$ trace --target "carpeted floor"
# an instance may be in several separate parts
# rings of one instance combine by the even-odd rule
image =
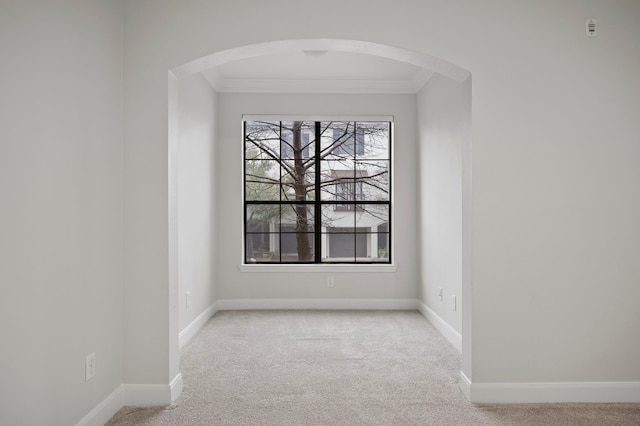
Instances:
[[[217,313],[182,351],[181,360],[184,388],[182,395],[173,406],[143,408],[125,407],[112,418],[108,425],[360,425],[580,425],[640,425],[640,404],[560,404],[475,406],[467,401],[458,388],[460,354],[416,311],[229,311]]]

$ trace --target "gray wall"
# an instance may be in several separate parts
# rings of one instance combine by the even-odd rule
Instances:
[[[1,111],[0,191],[2,195],[0,328],[5,341],[1,351],[3,377],[1,423],[73,424],[121,384],[167,384],[177,375],[178,281],[171,278],[169,221],[168,70],[209,54],[244,45],[282,39],[329,38],[364,40],[432,54],[472,72],[472,124],[473,190],[469,209],[472,226],[469,295],[474,307],[461,326],[473,323],[473,342],[463,354],[473,383],[582,382],[640,382],[640,315],[636,302],[640,297],[640,261],[639,122],[640,98],[639,4],[636,0],[598,1],[467,1],[403,0],[370,7],[364,20],[360,3],[325,0],[321,8],[340,11],[327,21],[321,12],[298,20],[299,2],[285,0],[276,8],[243,1],[222,3],[176,0],[102,1],[4,1],[0,3]],[[264,297],[269,292],[220,282],[220,296]],[[321,290],[305,283],[301,290],[289,283],[269,286],[296,291],[299,297],[321,297]],[[97,352],[97,376],[84,383],[84,356]],[[595,17],[600,25],[598,37],[585,38],[585,19]],[[402,284],[402,295],[417,295],[417,273],[414,282]],[[374,284],[376,297],[389,295],[383,284]]]
[[[640,295],[638,279],[640,195],[635,185],[640,179],[637,112],[640,108],[640,82],[636,77],[640,59],[638,51],[640,4],[634,1],[602,2],[566,1],[561,7],[552,1],[517,3],[501,0],[482,2],[408,1],[384,4],[368,9],[368,19],[354,19],[362,14],[356,3],[327,1],[321,7],[342,11],[327,22],[321,14],[311,14],[304,20],[294,19],[298,4],[284,2],[278,8],[260,7],[260,13],[247,14],[248,3],[181,2],[168,0],[127,3],[125,33],[125,111],[137,119],[125,122],[125,253],[135,267],[125,266],[125,323],[132,325],[125,342],[125,375],[138,382],[167,381],[167,362],[156,356],[153,363],[144,362],[149,356],[167,351],[167,274],[157,267],[167,263],[166,189],[160,183],[166,181],[166,70],[224,49],[272,40],[322,37],[366,40],[428,53],[471,71],[473,77],[472,116],[473,193],[471,199],[471,291],[473,310],[472,379],[474,383],[556,381],[640,381],[640,344],[628,338],[639,333],[640,315],[634,304]],[[249,297],[263,297],[268,293],[245,291],[220,282],[220,298],[233,292]],[[601,25],[598,37],[585,38],[585,18],[597,17]],[[134,336],[146,336],[145,342],[129,343]],[[291,25],[263,25],[287,21]]]
[[[177,139],[177,232],[179,305],[179,329],[183,330],[214,302],[216,287],[215,279],[217,252],[215,245],[218,241],[216,230],[217,205],[216,180],[214,176],[215,148],[217,125],[217,95],[210,85],[201,75],[198,74],[178,82]],[[187,307],[187,291],[190,295],[190,303]]]
[[[424,303],[458,333],[462,333],[463,271],[462,257],[463,253],[463,155],[469,155],[471,88],[469,82],[459,83],[436,73],[425,85],[418,94],[419,157],[420,169],[419,189],[420,199],[420,299]],[[440,298],[439,289],[443,292]]]
[[[418,178],[415,159],[417,148],[415,95],[352,95],[242,94],[222,93],[218,95],[220,132],[216,165],[218,220],[218,299],[259,298],[275,299],[344,298],[417,298],[417,207],[414,181]],[[242,220],[243,216],[242,175],[243,144],[242,137],[242,115],[251,113],[270,114],[335,115],[393,115],[395,124],[394,161],[398,166],[394,171],[394,247],[397,271],[387,273],[346,273],[330,267],[323,267],[321,272],[294,273],[290,272],[256,273],[240,272],[238,266],[242,261]],[[334,277],[336,286],[327,289],[326,280],[329,275]]]
[[[0,6],[0,56],[3,68],[0,83],[0,289],[0,334],[3,340],[0,346],[0,425],[74,425],[122,383],[123,276],[122,259],[123,230],[122,223],[123,150],[122,144],[122,1],[1,1]],[[85,356],[96,352],[96,376],[85,383]]]

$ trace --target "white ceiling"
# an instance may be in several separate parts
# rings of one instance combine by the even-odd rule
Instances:
[[[368,54],[320,50],[312,50],[264,55],[228,62],[203,71],[203,75],[218,92],[298,93],[416,93],[433,74],[431,70],[403,62]]]

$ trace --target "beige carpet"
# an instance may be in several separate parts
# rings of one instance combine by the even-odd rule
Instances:
[[[107,425],[465,425],[640,425],[640,404],[570,404],[474,406],[465,399],[458,388],[459,354],[419,313],[407,311],[380,312],[366,311],[234,311],[217,313],[183,350],[181,360],[184,388],[182,395],[173,406],[146,408],[124,407]]]

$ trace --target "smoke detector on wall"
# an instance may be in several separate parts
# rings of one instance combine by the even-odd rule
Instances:
[[[597,20],[594,18],[590,18],[586,20],[586,36],[590,37],[594,37],[597,36],[597,29],[598,31],[597,24]]]

